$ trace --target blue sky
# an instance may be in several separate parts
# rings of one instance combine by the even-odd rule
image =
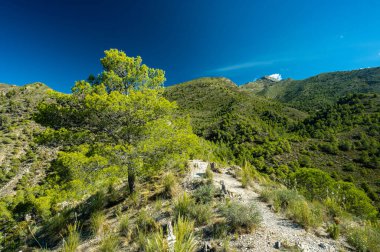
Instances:
[[[279,73],[286,78],[302,79],[323,72],[380,66],[380,1],[370,0],[353,1],[325,0],[314,1],[296,0],[268,0],[264,1],[244,0],[199,0],[185,1],[169,0],[165,1],[153,0],[129,1],[91,0],[52,0],[46,1],[12,0],[0,2],[0,82],[20,85],[40,81],[59,91],[68,92],[76,80],[85,79],[91,73],[96,74],[102,71],[99,60],[103,55],[103,51],[110,48],[117,48],[124,51],[130,56],[140,55],[148,66],[165,69],[167,79],[166,86],[204,76],[222,76],[227,77],[240,84],[268,74]]]

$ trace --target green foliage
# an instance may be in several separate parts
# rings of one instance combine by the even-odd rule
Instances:
[[[90,227],[93,234],[93,235],[98,236],[103,234],[105,230],[104,229],[106,219],[104,213],[100,212],[96,212],[91,216],[90,221]]]
[[[109,234],[104,237],[103,238],[100,244],[99,248],[99,252],[113,252],[118,250],[120,246],[120,242],[118,237],[114,235],[110,234]]]
[[[378,79],[380,68],[369,68],[367,69],[363,69],[351,71],[325,73],[314,76],[304,80],[296,80],[288,79],[277,82],[270,81],[261,79],[249,84],[241,86],[243,89],[250,90],[258,95],[275,99],[300,109],[308,111],[314,111],[316,110],[332,104],[342,97],[350,93],[376,92],[380,92],[380,83]]]
[[[380,250],[380,246],[379,242],[380,238],[380,227],[379,223],[372,224],[367,222],[364,226],[350,229],[348,234],[347,241],[359,251],[363,252],[378,251]]]
[[[212,215],[212,211],[211,207],[210,202],[214,193],[214,190],[211,185],[206,185],[201,187],[194,193],[194,198],[189,195],[185,192],[180,196],[176,200],[174,204],[174,214],[175,218],[179,218],[181,216],[190,220],[195,220],[198,225],[207,224],[210,220]],[[196,204],[196,199],[200,204]],[[207,204],[201,204],[205,202]]]
[[[211,184],[205,184],[207,185],[203,185],[197,188],[193,194],[193,196],[197,203],[205,204],[209,203],[213,200],[215,193],[215,189],[213,185]]]
[[[164,193],[166,196],[171,197],[175,196],[178,192],[179,189],[178,188],[177,178],[172,174],[174,173],[166,173],[163,179]]]
[[[176,241],[174,245],[174,251],[177,252],[195,252],[197,248],[197,241],[195,240],[194,231],[194,222],[189,220],[186,218],[179,216],[178,217],[176,223],[175,223],[173,231],[176,238]]]
[[[306,201],[304,197],[294,190],[284,189],[276,189],[274,190],[266,190],[262,192],[262,196],[266,201],[271,203],[275,211],[280,211],[286,214],[290,218],[301,225],[305,228],[317,227],[323,223],[325,216],[325,211],[321,204],[316,202],[310,202]]]
[[[242,203],[234,201],[230,202],[221,207],[221,214],[225,217],[226,221],[230,228],[232,232],[245,233],[249,233],[259,226],[262,219],[260,214],[256,208],[255,204],[246,205]]]
[[[130,233],[130,225],[129,227],[130,222],[129,217],[128,215],[125,215],[120,217],[119,226],[119,231],[122,236],[128,236]]]
[[[332,239],[337,240],[340,234],[340,227],[339,225],[334,223],[335,224],[331,224],[328,228],[327,231]]]
[[[304,168],[296,171],[295,173],[291,175],[291,179],[295,187],[297,187],[300,191],[307,199],[312,200],[316,199],[318,200],[322,200],[326,198],[329,191],[332,192],[333,188],[334,181],[332,179],[327,173],[322,171],[318,169],[310,169]]]
[[[80,235],[78,231],[78,224],[76,223],[72,224],[69,224],[67,228],[68,232],[68,235],[63,245],[63,251],[66,252],[75,252],[77,248],[79,245],[80,239]]]
[[[161,227],[158,231],[151,234],[146,238],[143,244],[144,251],[147,252],[167,252],[169,248],[168,247],[167,241],[164,237],[163,232]]]
[[[191,217],[191,213],[195,203],[194,199],[189,196],[185,191],[182,195],[177,198],[174,204],[174,215],[177,219],[180,216],[187,217],[187,218]]]
[[[101,62],[104,70],[100,77],[101,81],[106,87],[108,92],[113,91],[118,91],[121,93],[127,93],[131,90],[136,90],[146,88],[156,89],[162,85],[166,79],[165,78],[165,74],[163,70],[151,68],[142,63],[142,58],[139,56],[135,58],[133,57],[129,57],[122,51],[115,49],[105,50],[105,57],[101,59]],[[89,88],[87,85],[85,89]],[[76,91],[74,88],[73,93]]]
[[[148,211],[144,210],[141,210],[138,215],[136,220],[136,224],[139,230],[145,233],[154,232],[152,231],[157,231],[159,227],[159,225]]]

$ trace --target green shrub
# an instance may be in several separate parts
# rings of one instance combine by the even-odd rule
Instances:
[[[215,193],[215,189],[213,185],[211,184],[207,184],[197,188],[195,192],[193,193],[193,197],[194,197],[197,203],[203,203],[203,204],[211,202],[213,200]]]
[[[320,150],[328,154],[332,154],[335,155],[337,154],[339,150],[338,151],[338,146],[334,143],[321,143],[319,146]]]
[[[352,149],[352,145],[349,141],[345,140],[345,141],[340,142],[338,147],[339,147],[340,150],[344,151],[348,151]]]
[[[348,172],[354,172],[356,167],[355,166],[354,164],[350,163],[349,164],[345,164],[342,169],[343,171]]]
[[[337,240],[340,234],[340,226],[336,224],[333,224],[328,227],[327,231],[332,239]]]
[[[205,172],[205,178],[210,181],[212,181],[214,176],[213,171],[211,169],[210,165],[208,165]]]
[[[244,233],[248,233],[252,231],[260,225],[261,220],[261,216],[254,204],[246,205],[236,201],[232,201],[228,203],[221,207],[221,213],[223,217],[225,217],[227,223],[233,232]]]
[[[310,157],[306,156],[301,156],[298,161],[301,167],[311,167],[311,161]]]
[[[348,243],[355,247],[358,251],[365,252],[380,251],[380,224],[378,223],[375,224],[367,223],[362,227],[353,228],[348,232],[347,239]]]
[[[202,204],[200,205],[196,204],[191,212],[191,217],[195,220],[197,225],[207,224],[210,222],[212,215],[212,209],[210,205],[206,204]]]
[[[286,210],[287,215],[293,220],[304,227],[306,229],[308,229],[312,227],[316,227],[320,226],[323,222],[323,215],[321,209],[318,209],[315,204],[311,204],[306,201],[307,200],[301,199],[297,199],[299,200],[293,200],[289,205]]]
[[[272,195],[268,195],[272,200],[274,210],[277,211],[285,211],[292,202],[303,200],[302,196],[300,196],[297,192],[293,190],[284,189],[281,189],[273,191]]]

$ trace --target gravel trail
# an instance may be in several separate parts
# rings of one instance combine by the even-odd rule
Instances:
[[[236,248],[240,251],[279,251],[275,246],[277,242],[284,244],[296,245],[302,251],[307,251],[314,252],[319,251],[326,252],[339,251],[342,247],[338,241],[323,237],[319,237],[312,233],[308,232],[300,226],[280,214],[272,212],[269,205],[261,201],[258,194],[251,188],[243,188],[240,181],[225,172],[227,171],[223,169],[221,173],[214,173],[214,184],[220,187],[220,181],[223,181],[228,191],[232,193],[236,199],[245,203],[249,203],[254,202],[262,217],[262,222],[260,227],[251,234],[241,235],[238,239],[230,241],[230,245]],[[194,160],[190,163],[192,168],[192,177],[200,176],[203,172],[204,174],[208,164],[209,163],[198,160]],[[260,185],[254,185],[258,187]]]

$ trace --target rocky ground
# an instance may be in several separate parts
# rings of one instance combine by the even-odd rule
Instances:
[[[268,205],[260,200],[259,194],[254,191],[260,191],[260,185],[255,184],[250,188],[243,188],[238,180],[229,174],[228,169],[221,169],[220,173],[214,173],[214,184],[220,187],[222,181],[231,195],[237,200],[247,203],[255,203],[262,217],[262,221],[261,225],[256,231],[251,234],[242,235],[230,242],[230,246],[240,251],[278,251],[278,249],[291,249],[295,251],[308,251],[312,252],[317,251],[343,251],[347,250],[345,243],[341,239],[339,242],[322,235],[317,236],[311,231],[307,231],[292,221],[277,213],[274,213]],[[200,176],[205,173],[208,163],[197,160],[193,160],[192,165],[191,174],[193,178]]]

